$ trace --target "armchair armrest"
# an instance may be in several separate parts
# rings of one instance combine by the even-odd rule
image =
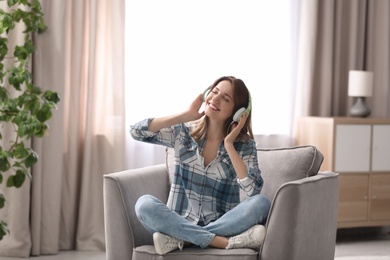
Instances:
[[[338,174],[331,172],[324,172],[314,176],[286,183],[280,187],[276,194],[272,203],[267,222],[267,233],[262,249],[260,260],[283,259],[297,260],[300,259],[333,259],[334,257],[337,227],[338,201],[339,188],[338,187]]]
[[[104,175],[104,214],[106,242],[106,255],[108,260],[127,259],[131,259],[133,248],[141,245],[152,244],[152,240],[151,235],[147,232],[139,221],[135,213],[134,206],[139,197],[145,194],[150,194],[160,199],[164,202],[167,200],[169,191],[169,180],[165,164],[108,174]]]

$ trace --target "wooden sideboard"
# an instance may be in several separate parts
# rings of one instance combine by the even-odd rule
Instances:
[[[390,226],[390,118],[365,118],[343,117],[303,117],[297,120],[296,137],[297,145],[313,144],[324,154],[324,161],[320,171],[333,171],[339,173],[339,202],[338,227]]]

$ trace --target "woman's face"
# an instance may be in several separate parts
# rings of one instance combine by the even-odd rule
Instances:
[[[218,83],[209,93],[206,98],[205,114],[211,119],[214,119],[219,121],[224,122],[232,115],[234,107],[233,92],[233,86],[229,81],[225,80]]]

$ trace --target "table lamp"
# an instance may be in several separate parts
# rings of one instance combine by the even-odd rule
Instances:
[[[350,112],[350,116],[357,117],[365,117],[370,116],[371,112],[370,108],[366,105],[365,101],[365,97],[370,97],[373,93],[373,72],[353,70],[349,71],[349,76],[348,95],[352,97],[357,97],[355,104],[351,108]]]

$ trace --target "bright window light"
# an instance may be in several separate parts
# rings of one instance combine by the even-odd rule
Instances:
[[[251,92],[253,103],[252,116],[254,134],[289,134],[291,121],[291,29],[290,0],[263,1],[253,0],[246,1],[206,0],[189,1],[177,0],[146,0],[142,1],[126,0],[126,81],[127,119],[130,124],[147,117],[161,116],[179,112],[188,107],[195,97],[220,76],[231,75],[242,79]]]

